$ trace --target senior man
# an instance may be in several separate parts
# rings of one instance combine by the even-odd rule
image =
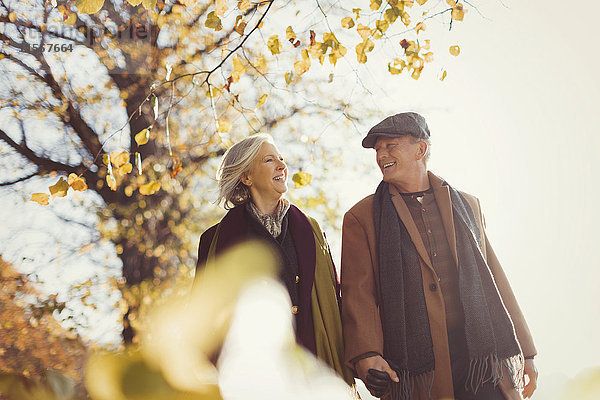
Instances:
[[[372,128],[362,142],[363,147],[375,149],[377,163],[384,177],[376,192],[357,203],[344,216],[342,239],[342,314],[346,360],[374,396],[395,399],[511,400],[530,397],[536,388],[537,374],[533,359],[537,352],[527,325],[507,279],[486,237],[481,209],[477,197],[458,191],[441,178],[426,170],[430,150],[430,131],[423,117],[413,111],[390,116]]]

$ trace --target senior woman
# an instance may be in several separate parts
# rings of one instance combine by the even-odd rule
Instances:
[[[286,287],[293,305],[291,311],[294,315],[296,340],[332,368],[350,385],[354,382],[352,375],[343,362],[343,344],[338,300],[339,288],[335,270],[326,240],[317,223],[283,197],[287,190],[287,167],[271,136],[257,133],[233,145],[225,154],[217,174],[219,189],[219,202],[223,201],[228,212],[221,221],[204,232],[201,237],[198,254],[198,268],[202,267],[206,261],[232,246],[248,239],[259,239],[268,243],[279,253],[280,265],[279,278]]]

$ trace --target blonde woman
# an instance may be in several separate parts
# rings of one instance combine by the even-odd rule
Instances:
[[[249,239],[258,239],[267,242],[279,253],[280,265],[279,279],[286,287],[293,305],[290,311],[294,316],[297,342],[326,363],[350,384],[354,382],[351,372],[343,363],[343,347],[340,316],[338,304],[339,287],[329,248],[317,222],[284,198],[287,188],[288,169],[271,136],[257,133],[235,144],[225,153],[218,172],[219,198],[228,212],[221,221],[204,232],[201,236],[198,255],[198,268],[202,267],[206,261],[234,245]]]

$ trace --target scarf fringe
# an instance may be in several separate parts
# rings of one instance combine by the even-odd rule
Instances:
[[[396,371],[399,378],[399,383],[392,382],[391,387],[391,400],[413,400],[414,398],[421,399],[422,393],[425,393],[425,400],[432,400],[431,394],[434,378],[434,370],[417,375],[411,376],[408,370],[403,371]],[[415,395],[418,397],[413,397]]]
[[[504,379],[504,372],[507,371],[511,383],[514,388],[522,389],[523,381],[524,359],[522,354],[518,354],[514,356],[501,360],[495,354],[491,354],[485,357],[473,359],[470,362],[467,377],[465,384],[466,388],[474,393],[476,393],[482,385],[491,381],[495,387],[500,381]]]

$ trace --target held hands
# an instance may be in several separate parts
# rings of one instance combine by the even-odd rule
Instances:
[[[524,375],[523,379],[525,384],[525,376],[528,376],[528,381],[525,385],[522,394],[524,398],[530,398],[533,394],[537,387],[537,383],[538,373],[533,359],[526,359],[524,366]]]
[[[390,368],[389,364],[379,355],[358,360],[355,365],[358,376],[365,384],[365,385],[371,394],[376,397],[382,397],[385,393],[391,381],[399,382],[396,372]]]

